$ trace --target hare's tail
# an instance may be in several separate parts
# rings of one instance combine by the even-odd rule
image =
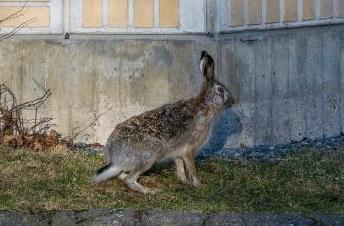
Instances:
[[[97,170],[96,174],[93,180],[94,183],[99,183],[107,180],[114,177],[118,176],[122,171],[122,169],[110,163]]]

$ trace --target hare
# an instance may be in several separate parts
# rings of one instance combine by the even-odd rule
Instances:
[[[214,60],[206,51],[202,51],[200,62],[200,69],[204,79],[203,87],[197,96],[187,100],[181,100],[172,104],[167,104],[150,111],[145,112],[118,124],[110,136],[104,149],[107,162],[108,164],[98,170],[93,182],[98,183],[116,177],[122,180],[131,190],[145,194],[153,194],[159,190],[146,188],[138,182],[139,176],[152,167],[154,163],[167,159],[174,159],[177,171],[177,176],[183,183],[193,185],[197,187],[202,186],[198,178],[197,179],[194,157],[202,146],[207,140],[210,131],[216,116],[221,110],[231,107],[234,103],[234,99],[228,89],[222,84],[214,78]]]

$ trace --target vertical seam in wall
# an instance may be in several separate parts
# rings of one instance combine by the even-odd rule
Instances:
[[[307,110],[305,106],[307,95],[307,76],[306,72],[307,68],[307,44],[305,40],[305,35],[302,35],[301,38],[302,42],[301,43],[305,45],[304,47],[304,51],[302,51],[302,54],[305,56],[304,61],[301,67],[302,82],[301,84],[302,90],[301,94],[302,93],[303,113],[304,131],[303,138],[301,139],[305,139],[306,138],[308,133],[307,126]]]
[[[340,135],[342,130],[341,129],[341,107],[341,101],[342,95],[340,95],[341,93],[341,57],[341,37],[335,37],[336,44],[337,42],[339,46],[339,50],[337,56],[336,54],[337,60],[336,65],[337,63],[337,68],[336,72],[337,74],[335,79],[337,80],[337,92],[340,94],[337,96],[334,97],[336,98],[338,97],[337,101],[338,107],[338,114],[337,112],[339,119],[339,124],[340,122],[339,129],[339,135]]]
[[[134,12],[134,0],[128,0],[128,28],[131,29],[129,28],[134,28],[134,15],[135,17]]]
[[[160,27],[160,0],[154,0],[153,3],[153,27],[156,28]]]
[[[288,141],[290,142],[292,138],[291,133],[291,110],[290,112],[291,107],[290,106],[291,102],[289,96],[290,98],[290,49],[291,35],[289,35],[287,36],[288,54],[288,63],[287,84],[287,98],[289,107],[288,108]]]
[[[325,136],[325,131],[324,124],[325,126],[324,111],[325,111],[324,102],[325,100],[323,92],[324,88],[324,59],[324,49],[323,51],[324,45],[324,39],[323,41],[324,36],[323,33],[320,34],[321,38],[320,46],[318,47],[320,52],[320,58],[316,59],[321,61],[316,63],[319,63],[321,68],[320,74],[321,76],[321,89],[320,93],[321,93],[320,97],[321,101],[321,122],[322,138],[326,137]]]
[[[256,56],[258,51],[256,46],[255,48],[253,48],[254,61],[254,65],[253,82],[253,103],[254,107],[253,116],[254,122],[253,120],[254,130],[255,131],[253,137],[255,146],[258,139],[257,136],[257,111],[258,107],[257,98],[257,75],[257,63]]]
[[[304,136],[305,138],[309,138],[309,125],[308,121],[309,113],[308,115],[309,102],[310,100],[308,99],[309,95],[309,91],[311,84],[309,84],[308,74],[308,70],[309,68],[307,67],[308,61],[309,60],[308,57],[310,57],[309,52],[309,44],[305,39],[306,35],[308,35],[308,31],[302,38],[303,42],[305,45],[305,54],[304,73],[304,88],[305,86],[304,93],[304,99],[303,99],[306,106],[305,109],[305,119],[304,117],[305,123],[305,132]]]
[[[341,65],[342,59],[344,52],[343,54],[344,49],[342,36],[343,38],[344,34],[343,32],[341,32],[340,42],[339,63],[339,93],[344,93],[344,87],[342,87],[342,76],[344,76],[344,71],[342,70],[344,67],[344,66]],[[343,122],[344,124],[342,116],[344,113],[344,106],[342,105],[343,101],[343,95],[339,95],[339,104],[340,108],[339,110],[340,118],[340,122],[341,134],[343,134],[344,133]]]
[[[274,69],[272,60],[273,58],[273,40],[270,40],[270,61],[269,63],[271,64],[270,69],[270,80],[271,88],[270,105],[270,135],[270,143],[273,143],[274,139],[273,134],[273,127],[274,129],[273,120],[273,106],[274,102],[273,98],[274,92],[274,85],[273,87],[274,80],[273,82],[274,76],[273,77],[274,73],[273,74]],[[285,2],[283,0],[281,1]]]
[[[24,75],[23,57],[24,53],[24,40],[20,40],[22,41],[19,41],[19,45],[21,46],[19,54],[20,56],[20,84],[19,101],[22,102],[23,102],[23,79],[22,79]]]
[[[99,59],[98,55],[96,55],[94,60],[95,64],[94,71],[95,69],[95,73],[94,90],[95,94],[93,100],[93,109],[92,116],[96,117],[97,112],[100,111],[101,107],[100,94],[100,78],[99,80],[100,73],[99,73],[97,65],[99,65]],[[94,134],[93,132],[92,142],[100,142],[98,141],[99,137],[99,120],[96,120],[93,126]],[[102,46],[99,42],[98,46],[96,43],[95,51],[97,52],[101,52],[102,49],[99,49],[99,45],[101,45],[101,48],[104,48],[104,46]],[[108,0],[105,0],[106,2],[102,2],[105,4]]]
[[[257,111],[256,110],[256,101],[255,103],[256,97],[256,68],[255,66],[253,73],[252,71],[253,76],[252,80],[253,86],[253,93],[252,91],[253,96],[252,98],[254,103],[252,103],[253,107],[254,107],[253,112]],[[253,120],[252,118],[253,124],[253,129],[255,135],[257,133],[256,118],[256,114],[254,113],[252,114]],[[254,135],[252,136],[253,144],[254,146],[256,143],[256,136]],[[253,49],[253,55],[254,65],[256,61],[255,57],[255,53]],[[253,108],[251,107],[250,107],[251,109]]]

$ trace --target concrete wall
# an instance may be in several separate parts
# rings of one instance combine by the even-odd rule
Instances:
[[[344,60],[344,26],[324,26],[315,28],[303,28],[275,31],[234,34],[221,36],[218,45],[222,79],[230,88],[238,99],[240,104],[235,109],[240,119],[242,131],[226,140],[226,147],[252,146],[259,144],[282,144],[309,138],[313,139],[317,138],[335,136],[344,132]]]
[[[37,80],[53,91],[53,97],[42,113],[48,115],[54,116],[59,131],[68,134],[88,124],[99,110],[109,107],[114,108],[106,116],[100,119],[96,126],[90,128],[80,140],[86,142],[99,142],[103,143],[116,124],[131,116],[166,103],[189,97],[196,93],[202,82],[199,72],[198,63],[200,51],[207,48],[214,56],[217,63],[217,77],[231,89],[238,102],[234,108],[223,113],[219,118],[210,141],[212,148],[253,146],[261,144],[284,143],[305,138],[317,138],[337,135],[344,131],[344,53],[343,24],[310,28],[297,28],[274,31],[246,32],[220,35],[210,38],[202,35],[152,36],[82,36],[72,35],[70,40],[65,40],[58,36],[17,36],[13,39],[0,43],[0,81],[5,82],[17,92],[22,102],[39,93],[32,79]]]
[[[98,142],[103,143],[116,124],[134,115],[167,103],[191,96],[197,91],[202,82],[198,62],[201,50],[211,48],[202,36],[192,37],[178,37],[182,40],[160,40],[156,37],[129,40],[133,37],[107,38],[102,36],[89,38],[82,36],[74,36],[69,40],[65,40],[61,37],[41,36],[16,36],[15,38],[4,42],[0,42],[0,82],[8,84],[18,95],[20,101],[26,101],[33,97],[39,95],[40,91],[35,84],[34,79],[46,87],[52,89],[53,95],[51,100],[40,114],[48,116],[53,116],[58,129],[66,135],[72,134],[79,129],[84,127],[94,119],[94,115],[112,106],[112,110],[106,116],[100,119],[98,124],[90,129],[79,139],[84,142]]]

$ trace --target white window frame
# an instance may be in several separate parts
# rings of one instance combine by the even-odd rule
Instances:
[[[206,33],[206,0],[179,0],[179,26],[176,28],[159,28],[159,0],[154,0],[154,24],[152,28],[134,28],[134,0],[128,0],[128,28],[116,28],[108,26],[108,12],[107,8],[108,4],[108,0],[103,0],[103,27],[95,28],[84,28],[82,25],[82,0],[69,0],[70,7],[69,10],[70,14],[69,21],[69,32],[74,33],[93,33],[97,34],[101,33],[116,34],[167,34],[190,33]]]
[[[50,12],[49,15],[50,16],[49,21],[49,27],[24,27],[18,30],[17,34],[62,34],[64,31],[63,18],[64,20],[64,12],[63,8],[64,0],[51,0],[48,2],[44,2],[34,1],[25,3],[25,1],[20,1],[16,2],[10,1],[1,1],[0,6],[15,7],[23,7],[26,3],[26,6],[31,7],[49,7]],[[1,27],[0,34],[5,34],[11,32],[16,27]]]
[[[262,23],[255,25],[249,25],[245,24],[240,26],[235,26],[231,27],[229,24],[229,18],[230,14],[228,6],[229,0],[216,0],[217,8],[216,31],[219,32],[228,33],[247,30],[262,30],[279,29],[297,27],[302,27],[322,25],[340,24],[344,24],[344,17],[338,17],[337,6],[339,2],[344,0],[334,0],[333,9],[333,17],[324,19],[320,18],[320,1],[316,1],[316,18],[313,20],[302,20],[302,0],[298,0],[298,19],[292,22],[288,22],[284,21],[284,0],[280,0],[280,20],[275,23],[266,23],[267,2],[266,0],[262,0]]]

